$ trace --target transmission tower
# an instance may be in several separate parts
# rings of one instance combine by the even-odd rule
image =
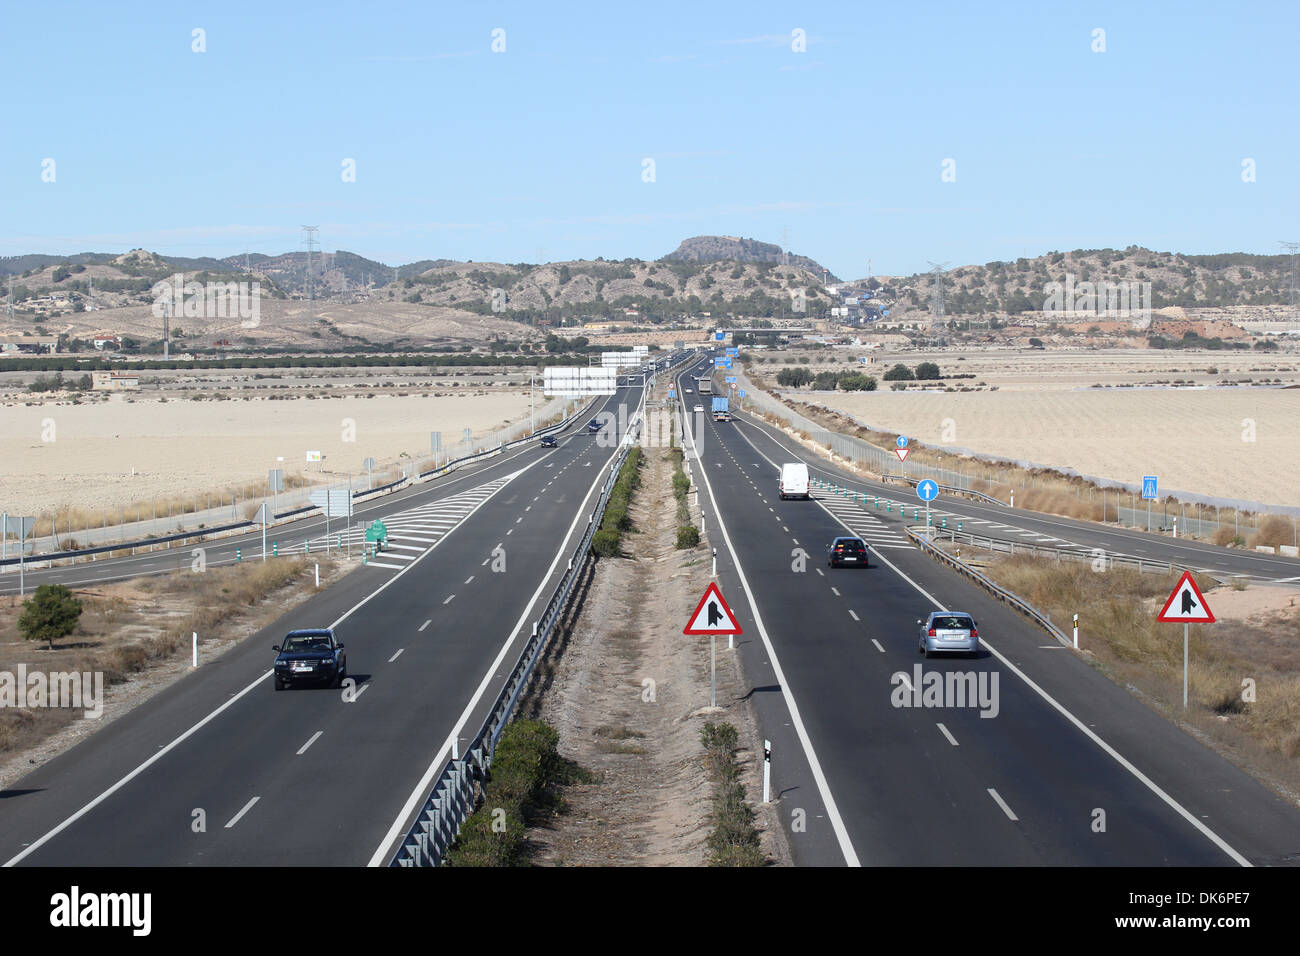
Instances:
[[[942,324],[944,313],[943,282],[943,275],[948,262],[938,263],[928,260],[932,268],[931,273],[934,279],[934,286],[932,304],[932,324]]]
[[[313,294],[311,264],[312,252],[315,246],[315,234],[319,231],[317,226],[302,225],[301,228],[304,234],[304,240],[306,247],[306,287],[309,309],[308,319],[313,318]]]
[[[1292,259],[1288,286],[1290,314],[1289,321],[1294,322],[1300,321],[1300,242],[1281,241],[1279,244],[1285,248],[1291,255]]]

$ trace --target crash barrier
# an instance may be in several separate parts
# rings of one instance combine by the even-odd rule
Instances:
[[[519,700],[531,677],[537,661],[553,636],[589,555],[591,542],[601,520],[620,471],[633,444],[638,441],[642,420],[642,410],[633,415],[618,454],[612,463],[580,542],[571,554],[566,571],[537,621],[492,709],[461,758],[453,736],[452,755],[389,865],[396,867],[439,866],[467,817],[473,812],[476,787],[489,770],[500,735],[513,716]]]

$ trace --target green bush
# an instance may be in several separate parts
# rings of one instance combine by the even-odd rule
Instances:
[[[600,557],[613,557],[618,555],[621,535],[617,531],[607,530],[598,530],[593,536],[591,548],[593,553]]]
[[[526,826],[542,812],[554,809],[558,802],[553,790],[569,777],[568,767],[557,751],[558,733],[546,723],[534,720],[518,720],[507,726],[498,743],[484,790],[482,804],[466,821],[447,855],[446,864],[453,866],[512,866],[524,864],[523,851]]]
[[[697,547],[700,541],[700,534],[698,529],[692,525],[685,525],[678,528],[676,544],[676,549],[687,549]]]
[[[893,382],[896,381],[910,381],[914,379],[914,375],[911,369],[902,363],[898,363],[890,369],[884,373],[884,380]]]
[[[684,498],[689,491],[690,487],[690,479],[680,470],[673,475],[673,490],[674,494],[679,500]]]
[[[717,724],[707,721],[701,729],[701,740],[705,749],[706,765],[715,784],[715,791],[711,819],[713,828],[706,841],[710,851],[709,866],[763,866],[766,862],[761,847],[759,834],[754,825],[755,813],[747,803],[745,786],[740,782],[740,771],[734,755],[739,743],[737,729],[729,723]]]

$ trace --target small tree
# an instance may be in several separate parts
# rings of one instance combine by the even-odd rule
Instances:
[[[917,365],[915,371],[915,378],[918,380],[936,380],[940,379],[940,370],[938,364],[931,362],[924,362]]]
[[[884,379],[891,382],[898,381],[912,381],[914,377],[912,370],[902,363],[898,363],[890,369],[884,373]]]
[[[82,610],[82,602],[74,597],[66,585],[40,585],[31,599],[25,602],[17,624],[25,639],[36,641],[46,641],[48,649],[52,650],[54,640],[70,635],[77,627]]]

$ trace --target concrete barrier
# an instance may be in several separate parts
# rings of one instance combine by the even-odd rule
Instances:
[[[1278,548],[1280,554],[1284,556],[1295,557],[1300,557],[1300,547],[1283,545]]]

